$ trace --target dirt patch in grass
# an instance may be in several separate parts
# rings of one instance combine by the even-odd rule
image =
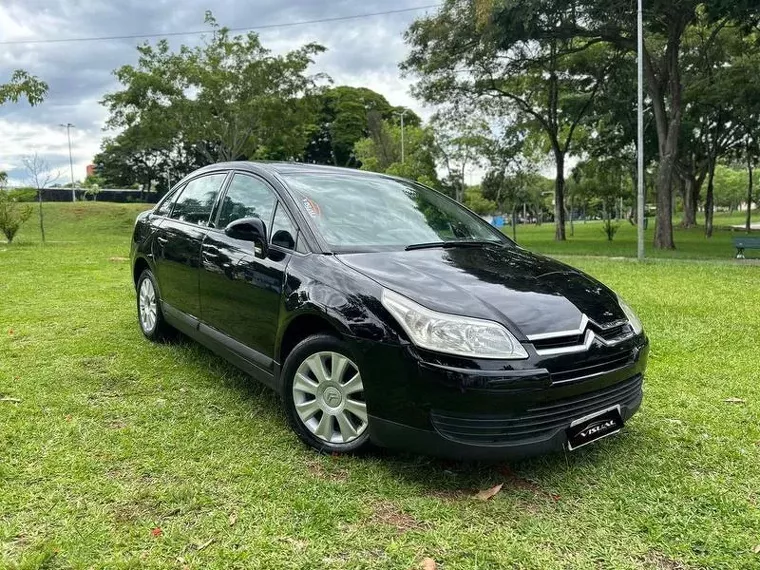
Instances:
[[[642,559],[646,567],[655,570],[690,570],[690,567],[679,561],[673,559],[661,553],[655,551],[651,551]]]
[[[447,489],[435,489],[431,490],[426,494],[430,497],[445,501],[455,501],[464,499],[474,494],[474,493],[460,489],[449,488]]]
[[[327,464],[318,458],[307,460],[307,469],[311,475],[323,480],[338,482],[343,482],[347,480],[349,475],[349,471],[336,465]]]
[[[109,422],[108,425],[109,428],[115,430],[120,430],[126,428],[128,424],[124,420],[118,419],[114,419]]]
[[[400,509],[397,505],[388,501],[383,501],[374,504],[373,512],[369,520],[370,524],[384,525],[392,527],[400,534],[410,531],[428,530],[432,528],[432,524],[426,521],[421,521]]]

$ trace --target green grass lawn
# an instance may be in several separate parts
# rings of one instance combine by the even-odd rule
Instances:
[[[550,255],[577,255],[590,256],[637,257],[637,228],[625,220],[619,223],[619,230],[612,242],[608,242],[600,221],[574,222],[574,235],[571,236],[569,223],[567,227],[567,242],[554,242],[554,223],[545,223],[540,226],[530,225],[519,225],[517,231],[517,241],[526,248]],[[654,232],[654,220],[650,218],[650,224],[646,234],[646,257],[666,258],[721,259],[730,260],[737,254],[731,238],[747,235],[743,230],[731,229],[733,225],[743,224],[744,214],[717,214],[714,221],[715,229],[713,237],[707,240],[704,235],[704,226],[686,230],[677,227],[680,220],[675,222],[674,238],[677,250],[668,251],[656,250],[652,247]],[[746,257],[760,259],[760,251],[746,251]],[[753,213],[753,220],[760,223],[760,213]],[[504,228],[507,235],[512,236],[512,228]]]
[[[0,488],[0,568],[414,569],[428,556],[442,569],[760,569],[760,483],[760,365],[757,342],[760,337],[760,267],[732,262],[634,262],[576,257],[571,262],[616,288],[638,310],[653,341],[644,407],[621,435],[569,455],[558,455],[506,465],[464,464],[379,452],[362,458],[319,456],[303,447],[287,427],[277,398],[195,343],[152,345],[141,336],[136,322],[128,256],[130,227],[138,205],[66,204],[48,206],[48,246],[39,246],[35,225],[27,224],[15,245],[0,244]],[[503,490],[487,503],[472,498],[475,492],[503,482]]]

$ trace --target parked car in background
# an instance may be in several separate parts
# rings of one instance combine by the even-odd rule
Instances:
[[[416,183],[380,174],[303,164],[234,162],[204,167],[178,183],[155,208],[137,217],[131,254],[140,328],[147,338],[158,341],[179,329],[281,394],[291,426],[304,442],[323,452],[350,452],[377,445],[460,458],[506,458],[577,448],[619,431],[640,406],[649,343],[637,316],[612,290],[576,269],[521,248],[496,229],[448,197]]]

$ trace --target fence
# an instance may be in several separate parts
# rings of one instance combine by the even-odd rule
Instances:
[[[155,192],[147,193],[142,193],[138,190],[130,189],[101,189],[97,196],[89,195],[85,195],[85,189],[75,189],[76,195],[78,201],[89,201],[96,200],[100,202],[130,203],[132,202],[155,203],[159,200],[160,196]],[[63,188],[44,188],[42,191],[42,200],[45,202],[68,202],[72,201],[72,193],[71,189]]]

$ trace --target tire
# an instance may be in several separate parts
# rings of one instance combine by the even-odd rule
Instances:
[[[154,342],[161,342],[171,339],[174,335],[174,329],[166,322],[161,309],[159,293],[155,278],[150,270],[146,269],[141,274],[137,283],[137,315],[140,328],[145,337]]]
[[[357,453],[369,447],[369,427],[361,375],[351,350],[347,343],[333,336],[322,334],[309,337],[298,344],[287,357],[283,367],[285,409],[289,424],[303,442],[321,453]]]

